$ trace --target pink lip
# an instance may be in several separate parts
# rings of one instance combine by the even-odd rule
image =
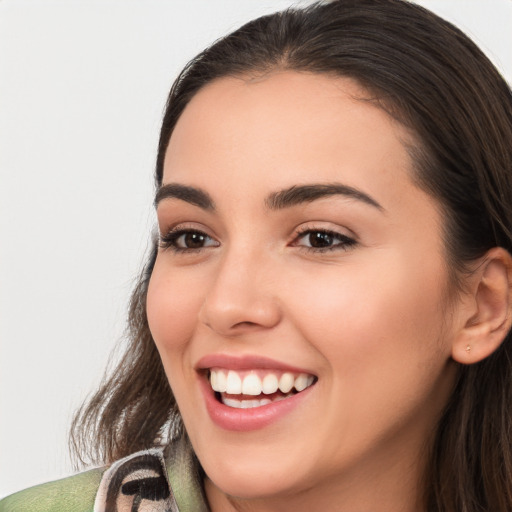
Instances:
[[[273,369],[285,372],[313,374],[306,369],[291,366],[282,362],[260,356],[247,355],[243,356],[234,356],[223,354],[211,354],[201,358],[195,365],[195,370],[205,370],[211,368],[220,368],[236,370],[265,369]]]
[[[200,385],[206,404],[206,408],[211,419],[216,425],[225,430],[244,432],[261,429],[275,422],[292,411],[307,398],[314,387],[314,385],[288,398],[259,407],[247,409],[238,409],[226,406],[216,399],[215,394],[210,385],[207,379],[204,375],[199,377]]]
[[[213,422],[222,429],[233,431],[250,431],[263,428],[275,422],[292,411],[308,397],[314,386],[308,388],[288,398],[259,407],[246,409],[238,409],[226,406],[217,399],[209,383],[205,370],[212,368],[222,368],[230,370],[272,369],[287,372],[313,374],[306,369],[292,366],[279,361],[260,356],[249,355],[241,356],[235,356],[224,354],[211,354],[201,358],[194,367],[198,372],[198,379],[208,413]]]

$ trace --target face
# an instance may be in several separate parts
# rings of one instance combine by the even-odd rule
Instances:
[[[196,454],[213,485],[220,492],[247,498],[274,497],[329,486],[333,489],[366,478],[415,474],[422,450],[452,387],[453,375],[449,360],[453,330],[446,309],[448,279],[441,233],[442,220],[435,201],[412,183],[412,163],[403,143],[412,137],[383,111],[362,100],[366,93],[351,80],[296,72],[280,72],[258,79],[221,78],[202,89],[185,109],[171,137],[164,164],[163,185],[157,196],[157,211],[161,242],[148,292],[147,309],[150,327]]]

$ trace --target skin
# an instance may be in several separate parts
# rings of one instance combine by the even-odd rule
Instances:
[[[165,159],[163,182],[196,187],[208,192],[216,208],[205,209],[178,198],[161,199],[157,209],[159,228],[163,238],[171,229],[197,230],[207,235],[203,249],[175,251],[172,246],[160,248],[149,286],[147,304],[149,324],[192,444],[207,475],[205,488],[212,511],[421,511],[421,480],[429,438],[453,387],[455,368],[450,353],[462,323],[457,301],[447,301],[450,289],[442,236],[442,218],[436,201],[412,183],[413,165],[403,142],[414,143],[413,136],[373,104],[359,100],[367,93],[350,79],[286,71],[255,78],[222,78],[204,87],[189,103],[173,131]],[[210,421],[198,383],[204,377],[193,368],[202,356],[216,354],[264,356],[302,368],[319,378],[306,399],[290,413],[262,429],[246,432],[225,431]],[[272,193],[295,185],[342,183],[371,197],[380,207],[340,193],[280,209],[269,209],[266,199]],[[338,232],[329,251],[308,248],[310,237],[303,230]]]

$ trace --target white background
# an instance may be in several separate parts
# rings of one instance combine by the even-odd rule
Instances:
[[[67,431],[73,411],[98,383],[110,352],[122,334],[128,297],[143,258],[153,221],[152,200],[152,178],[159,126],[167,91],[180,68],[207,44],[253,17],[289,6],[291,0],[59,0],[0,0],[0,496],[31,485],[64,476],[72,472],[67,449]],[[423,4],[458,24],[480,44],[511,82],[512,74],[512,0],[421,0]]]

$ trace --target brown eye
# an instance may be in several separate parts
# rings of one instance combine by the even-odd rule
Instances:
[[[323,232],[311,232],[308,236],[309,246],[316,248],[322,248],[329,247],[334,243],[334,238],[331,234]]]
[[[293,245],[295,245],[313,251],[337,250],[335,249],[345,250],[358,243],[353,239],[345,235],[331,231],[321,230],[307,230],[299,235]]]
[[[182,248],[195,249],[203,247],[207,238],[204,234],[196,232],[190,232],[180,236],[176,241],[177,246]]]
[[[160,242],[160,246],[165,249],[169,248],[175,251],[189,251],[198,250],[209,247],[217,247],[219,243],[203,232],[194,230],[178,230],[161,237]]]

